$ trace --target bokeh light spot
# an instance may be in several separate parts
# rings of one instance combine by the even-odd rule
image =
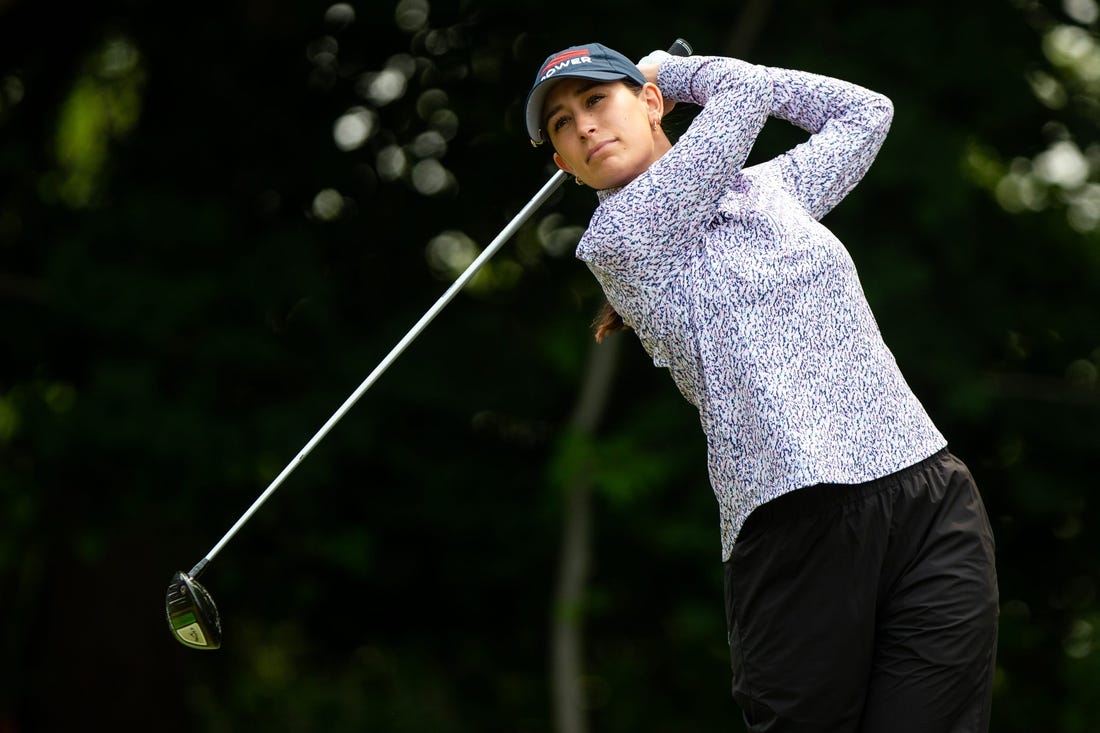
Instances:
[[[480,252],[479,248],[473,240],[463,232],[455,230],[447,230],[434,237],[428,243],[426,253],[429,264],[433,270],[442,275],[452,277],[461,273],[474,261]]]
[[[390,181],[395,180],[403,176],[407,167],[407,159],[405,153],[399,146],[393,145],[384,148],[379,152],[376,161],[376,169],[381,179]]]
[[[419,95],[416,105],[417,112],[421,119],[428,120],[434,112],[447,106],[449,99],[446,93],[440,89],[428,89]]]
[[[364,74],[357,84],[357,92],[362,96],[378,106],[383,106],[401,97],[405,92],[407,85],[407,79],[403,74],[395,69],[387,68],[380,72]]]
[[[59,414],[67,412],[72,408],[76,400],[76,391],[71,385],[59,383],[48,385],[43,394],[44,399],[49,408],[54,412]]]
[[[323,221],[332,221],[338,219],[345,207],[345,201],[343,196],[337,191],[333,189],[324,189],[315,196],[312,205],[312,212],[315,217]]]
[[[429,12],[429,3],[425,0],[400,0],[395,10],[395,20],[398,27],[406,32],[414,32],[419,30],[427,24]]]
[[[333,130],[334,139],[338,148],[344,151],[350,151],[361,147],[374,133],[377,124],[375,112],[363,107],[351,108],[335,122]]]
[[[356,20],[356,14],[353,6],[347,3],[338,3],[329,7],[326,11],[324,17],[324,21],[331,26],[339,28],[345,28]]]
[[[419,193],[426,195],[434,195],[442,192],[450,187],[452,176],[434,157],[419,162],[413,167],[411,177],[413,185]]]
[[[1063,0],[1063,8],[1067,15],[1077,22],[1085,25],[1089,25],[1095,22],[1100,16],[1097,4],[1094,0]]]
[[[432,113],[429,123],[431,127],[439,132],[445,140],[452,140],[457,133],[459,122],[458,116],[453,110],[447,109],[439,109]]]
[[[1074,143],[1069,141],[1060,141],[1055,143],[1047,150],[1037,156],[1034,162],[1036,174],[1048,183],[1070,189],[1079,187],[1087,180],[1089,172],[1088,162]]]
[[[420,158],[440,158],[446,153],[447,147],[446,141],[440,133],[434,130],[419,134],[413,142],[411,148],[413,153]]]

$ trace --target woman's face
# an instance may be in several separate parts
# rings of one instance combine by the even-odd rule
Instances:
[[[606,189],[625,185],[643,172],[669,148],[669,142],[660,128],[654,129],[654,122],[659,120],[663,102],[655,84],[647,84],[637,93],[620,81],[603,82],[586,79],[568,78],[557,83],[548,94],[543,110],[543,127],[555,149],[554,159],[558,166],[594,189]]]

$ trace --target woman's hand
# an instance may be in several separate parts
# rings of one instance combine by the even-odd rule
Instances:
[[[660,65],[654,64],[644,64],[646,65],[639,64],[639,69],[649,82],[656,84],[657,73]]]
[[[636,64],[649,83],[657,84],[657,76],[660,64],[667,58],[671,58],[671,54],[662,50],[655,50],[644,57]],[[663,97],[664,103],[662,112],[662,116],[668,114],[674,107],[676,103],[673,101]]]

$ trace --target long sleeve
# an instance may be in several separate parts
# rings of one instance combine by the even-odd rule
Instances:
[[[806,72],[769,68],[773,91],[772,115],[786,120],[811,133],[811,138],[777,159],[787,188],[815,218],[820,219],[851,191],[867,172],[878,152],[888,131],[893,115],[893,105],[887,97],[851,83]]]
[[[671,58],[660,66],[658,83],[669,98],[704,105],[702,110],[673,148],[625,188],[600,193],[601,200],[577,253],[585,260],[630,283],[650,286],[662,282],[677,272],[689,254],[688,243],[698,239],[699,228],[705,225],[732,178],[742,167],[773,106],[770,77],[765,68],[734,59],[715,57]],[[649,217],[637,216],[640,211],[660,212],[658,229]]]

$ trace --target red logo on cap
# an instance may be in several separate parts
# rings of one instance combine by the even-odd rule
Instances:
[[[540,76],[545,75],[547,71],[553,67],[560,65],[573,59],[582,56],[591,56],[587,48],[577,50],[564,52],[553,58],[548,61],[540,72]]]

